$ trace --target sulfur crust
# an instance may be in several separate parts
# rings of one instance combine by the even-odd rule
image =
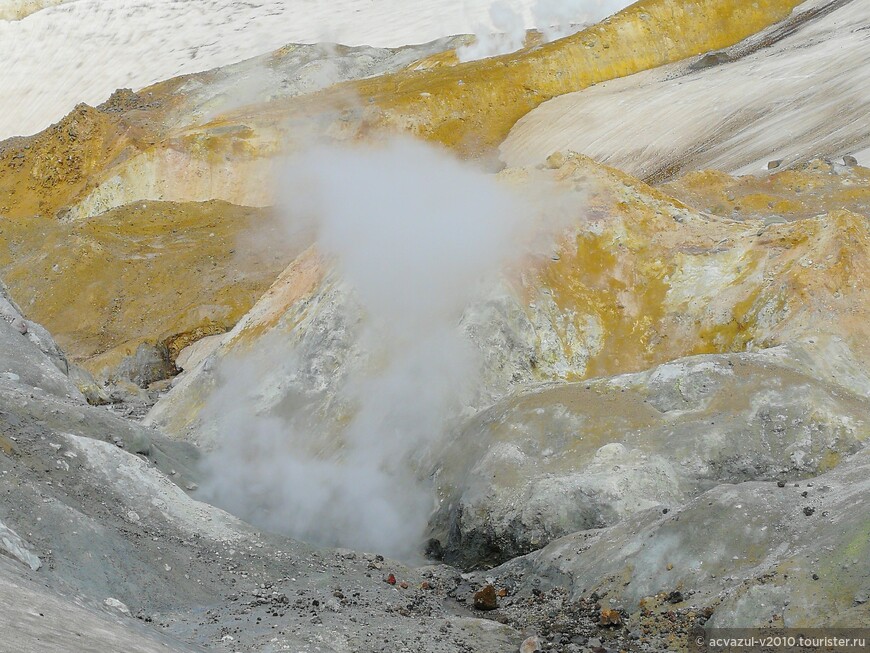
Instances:
[[[603,22],[566,38],[499,57],[450,66],[443,65],[420,70],[415,65],[399,73],[345,84],[308,100],[319,103],[341,93],[362,103],[367,122],[361,132],[374,128],[400,129],[451,147],[466,156],[478,156],[497,146],[520,117],[550,98],[734,44],[788,16],[801,0],[759,0],[755,2],[735,2],[731,0],[642,0]]]

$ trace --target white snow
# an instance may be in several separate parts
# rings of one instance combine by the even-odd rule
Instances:
[[[0,138],[34,133],[57,121],[79,102],[95,105],[105,100],[117,87],[137,89],[174,76],[206,70],[262,54],[292,42],[307,43],[325,41],[353,45],[396,47],[492,27],[488,18],[492,0],[246,0],[79,0],[45,8],[18,21],[0,21],[0,61],[4,61],[0,83]],[[527,28],[542,20],[542,7],[558,22],[571,13],[564,7],[591,8],[598,15],[630,3],[613,0],[558,0],[559,11],[549,8],[551,0],[511,0],[511,6]]]
[[[546,102],[519,121],[501,147],[501,159],[509,166],[537,164],[556,151],[573,150],[643,178],[677,163],[687,170],[713,168],[740,174],[763,171],[770,160],[783,158],[787,164],[823,156],[834,158],[852,153],[864,165],[870,164],[870,123],[865,119],[870,111],[870,33],[867,29],[870,0],[854,0],[836,7],[822,0],[812,0],[799,6],[797,12],[829,5],[834,11],[802,25],[794,34],[735,61],[695,72],[688,71],[684,62],[611,81]]]

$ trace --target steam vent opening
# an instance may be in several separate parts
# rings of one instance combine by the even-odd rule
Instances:
[[[200,0],[0,0],[0,334],[0,653],[114,651],[276,653],[695,651],[865,651],[870,637],[870,423],[870,168],[870,0],[439,0],[258,1]]]

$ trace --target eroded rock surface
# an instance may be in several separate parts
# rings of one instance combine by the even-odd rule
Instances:
[[[33,137],[8,139],[0,148],[0,215],[11,219],[0,235],[10,246],[11,257],[0,260],[4,276],[34,319],[46,324],[72,356],[99,377],[144,342],[157,342],[206,329],[216,333],[231,327],[294,254],[311,242],[279,244],[264,266],[236,254],[234,239],[247,231],[241,220],[262,217],[254,208],[274,203],[273,179],[278,159],[291,148],[303,146],[318,134],[342,140],[379,132],[410,132],[448,145],[472,157],[488,155],[518,118],[548,97],[727,45],[789,15],[796,0],[770,0],[736,8],[720,0],[697,0],[687,5],[669,0],[649,0],[568,39],[501,58],[455,66],[437,56],[460,45],[464,39],[446,39],[423,45],[396,49],[288,45],[272,53],[220,69],[179,77],[138,90],[121,89],[96,108],[81,104],[60,121]],[[151,238],[168,214],[178,224],[162,239],[165,249],[143,248],[143,231]],[[143,308],[126,289],[142,283],[164,295]],[[193,240],[199,245],[179,252],[179,245]],[[58,305],[56,297],[80,299]]]
[[[561,535],[612,525],[654,508],[669,510],[718,485],[764,480],[794,481],[813,477],[835,467],[841,459],[863,448],[870,431],[867,400],[835,385],[789,369],[790,350],[779,348],[758,353],[700,356],[669,362],[645,372],[567,384],[553,384],[514,395],[476,416],[438,451],[435,481],[440,493],[440,510],[432,522],[433,534],[444,542],[446,559],[468,565],[493,564],[536,549]]]
[[[681,507],[664,514],[660,508],[642,512],[631,521],[599,531],[585,531],[557,540],[541,551],[486,573],[490,577],[511,579],[520,596],[555,588],[566,589],[572,601],[595,593],[602,604],[619,607],[639,623],[667,622],[666,611],[678,611],[684,626],[695,616],[703,627],[754,626],[806,627],[865,623],[868,617],[867,589],[870,579],[867,530],[868,508],[868,453],[864,450],[843,462],[838,468],[807,481],[785,483],[759,482],[720,485]],[[674,647],[685,646],[689,629],[673,628]]]
[[[130,650],[349,651],[565,650],[682,650],[693,627],[750,625],[820,626],[865,624],[870,593],[867,433],[870,386],[868,174],[862,163],[860,70],[866,37],[855,25],[867,2],[646,0],[568,39],[486,61],[458,64],[452,50],[463,38],[398,49],[290,46],[254,60],[115,94],[97,109],[83,105],[43,133],[0,144],[0,265],[19,304],[0,286],[0,593],[0,628],[20,651],[118,647]],[[470,389],[435,421],[418,420],[407,431],[433,431],[414,448],[395,446],[406,433],[370,429],[354,452],[349,427],[363,410],[354,390],[389,367],[394,344],[336,264],[292,223],[288,239],[271,220],[274,166],[287,151],[321,134],[337,140],[377,139],[385,132],[411,132],[489,165],[495,148],[523,114],[501,153],[526,156],[537,165],[502,170],[499,181],[531,199],[529,247],[479,288],[451,328],[468,343]],[[407,524],[388,516],[392,494],[418,509],[405,536],[439,561],[482,570],[464,574],[445,563],[416,568],[369,552],[320,548],[267,532],[200,500],[218,477],[224,498],[256,486],[247,514],[276,513],[255,523],[286,533],[286,501],[321,491],[328,507],[349,494],[365,508],[378,481],[389,495],[367,525],[393,536]],[[569,150],[537,156],[550,140],[519,137],[536,125],[562,129],[546,112],[581,98],[645,115],[595,110],[606,126],[583,120],[585,136],[618,126],[618,138],[595,141],[631,172],[668,185],[656,188]],[[696,147],[698,123],[683,123],[672,149],[656,149],[635,136],[664,105],[667,119],[681,120],[687,108],[717,128]],[[318,465],[350,458],[361,442],[387,450],[366,467]],[[420,366],[396,404],[436,389],[431,370]],[[218,452],[228,431],[238,444],[203,476],[198,445]],[[757,165],[762,156],[769,172],[745,179],[693,167]],[[805,96],[807,57],[818,62],[820,87]],[[808,127],[782,152],[780,122]],[[747,102],[727,82],[737,77],[765,97]],[[848,74],[855,102],[828,103]],[[137,415],[169,388],[142,425],[117,414]],[[697,112],[697,96],[728,113]],[[773,82],[787,106],[768,106]],[[661,89],[687,88],[682,105]],[[278,457],[285,466],[238,468]]]
[[[550,183],[561,196],[557,208],[543,217],[568,226],[554,236],[545,256],[530,256],[467,307],[460,326],[480,352],[483,365],[480,387],[471,404],[481,409],[513,389],[536,382],[566,381],[638,371],[684,356],[799,343],[837,350],[837,355],[814,357],[830,377],[855,393],[870,387],[860,367],[868,358],[866,331],[867,292],[856,280],[867,272],[870,237],[864,217],[843,209],[797,221],[767,224],[761,219],[740,221],[701,213],[628,176],[575,155],[551,160],[552,170],[525,169],[504,171],[502,179],[520,190]],[[362,317],[350,291],[316,252],[310,250],[295,261],[207,359],[190,372],[148,418],[177,436],[204,443],[214,441],[217,417],[200,412],[214,392],[221,373],[233,375],[232,361],[254,348],[255,355],[283,363],[263,368],[247,389],[273,407],[292,395],[292,404],[312,402],[321,407],[330,404],[352,368],[366,364],[357,344]],[[824,335],[816,326],[826,323]]]
[[[47,356],[15,330],[13,339],[0,352],[9,371],[0,378],[0,590],[6,608],[0,617],[5,643],[21,651],[43,650],[48,643],[63,651],[79,651],[86,647],[119,647],[134,651],[194,651],[231,645],[245,651],[274,650],[276,644],[297,650],[378,651],[385,645],[445,653],[469,646],[494,653],[517,647],[521,639],[519,632],[494,621],[482,619],[446,594],[458,585],[458,573],[447,568],[415,569],[377,555],[316,548],[260,532],[223,511],[188,496],[197,487],[196,451],[182,443],[168,441],[160,433],[85,403],[81,395],[71,396],[54,377],[28,376],[30,367],[51,365]],[[400,581],[384,582],[387,573]],[[25,355],[8,355],[19,348]]]

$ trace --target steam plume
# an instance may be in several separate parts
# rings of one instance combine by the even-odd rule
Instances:
[[[451,416],[458,415],[474,387],[480,366],[476,354],[457,325],[464,308],[475,295],[478,281],[494,275],[513,250],[519,214],[517,201],[496,180],[427,145],[409,140],[394,140],[376,147],[349,149],[319,147],[289,165],[284,181],[289,190],[288,219],[296,225],[305,218],[315,221],[319,249],[333,260],[339,275],[364,315],[356,334],[363,362],[353,366],[340,361],[336,367],[348,370],[330,405],[350,407],[337,441],[331,438],[334,421],[297,401],[289,412],[273,410],[282,401],[265,397],[256,380],[263,365],[283,365],[283,378],[299,378],[304,361],[288,350],[277,363],[274,354],[281,341],[262,344],[258,353],[236,363],[209,410],[219,412],[224,430],[219,446],[206,460],[211,480],[204,488],[208,499],[266,528],[313,541],[406,556],[415,550],[432,508],[432,499],[413,464],[444,433]]]
[[[588,25],[596,23],[630,4],[630,0],[537,0],[533,3],[504,0],[495,0],[489,10],[490,25],[480,24],[475,29],[476,42],[457,49],[457,55],[462,62],[505,54],[521,49],[524,45],[527,25],[533,25],[542,33],[544,41],[548,42],[574,33]]]

